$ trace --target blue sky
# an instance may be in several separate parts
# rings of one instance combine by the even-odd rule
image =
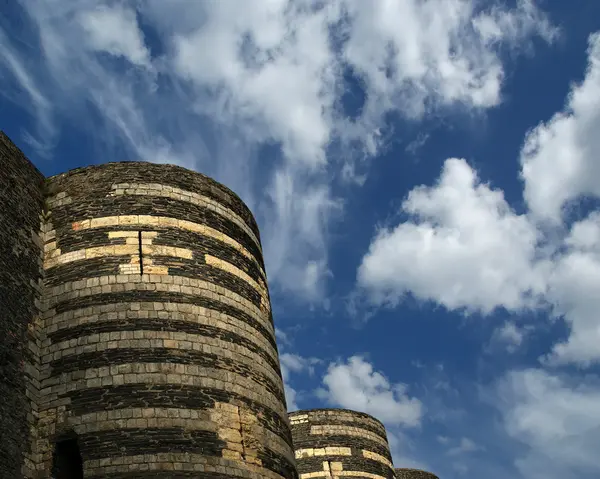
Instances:
[[[445,479],[466,477],[548,479],[600,477],[600,377],[600,320],[598,316],[600,281],[600,162],[600,2],[588,1],[381,0],[164,1],[21,0],[4,4],[0,24],[0,126],[47,176],[89,164],[131,159],[175,163],[209,174],[238,192],[254,211],[261,229],[290,408],[345,407],[371,413],[387,424],[396,466],[418,466],[434,471]]]

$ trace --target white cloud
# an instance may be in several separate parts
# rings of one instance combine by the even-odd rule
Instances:
[[[135,11],[118,5],[108,6],[101,5],[93,9],[78,14],[78,21],[87,34],[86,38],[90,48],[99,51],[103,51],[112,55],[124,57],[134,65],[150,67],[150,55],[144,41],[143,35],[138,26]]]
[[[567,379],[536,369],[510,372],[500,383],[498,389],[499,407],[503,413],[504,425],[509,435],[524,444],[521,455],[516,461],[516,465],[524,477],[531,479],[595,477],[600,474],[600,457],[596,448],[600,440],[600,384],[597,377],[590,376],[579,380]]]
[[[555,345],[551,354],[545,358],[553,364],[574,362],[584,366],[600,361],[600,320],[598,316],[600,305],[600,288],[600,213],[595,212],[585,219],[574,224],[565,241],[566,252],[556,259],[556,265],[549,280],[549,297],[555,308],[555,314],[564,315],[571,329],[568,339]]]
[[[478,451],[482,450],[483,448],[475,443],[472,439],[466,437],[462,437],[457,445],[447,450],[447,454],[450,456],[456,456]]]
[[[321,361],[316,358],[306,358],[296,354],[288,353],[280,354],[280,363],[282,375],[284,382],[285,395],[287,403],[288,411],[293,411],[299,409],[297,401],[301,398],[298,391],[291,386],[290,377],[292,374],[306,373],[310,375],[314,374],[314,365],[319,363]]]
[[[450,309],[464,308],[488,313],[500,306],[515,310],[535,301],[537,296],[544,292],[544,264],[535,262],[538,233],[526,217],[515,214],[506,202],[502,192],[480,182],[476,174],[463,159],[450,159],[445,162],[439,181],[432,187],[421,186],[411,190],[401,209],[412,218],[393,228],[383,228],[376,235],[358,271],[358,283],[370,292],[374,301],[395,303],[409,292],[419,299],[435,301]]]
[[[355,160],[375,155],[386,136],[385,114],[393,111],[417,119],[445,107],[486,108],[500,103],[504,66],[500,57],[503,47],[517,51],[536,35],[550,41],[550,28],[544,16],[528,1],[520,0],[513,10],[490,3],[491,8],[475,10],[476,0],[401,0],[370,3],[359,0],[314,1],[310,0],[222,0],[214,2],[143,0],[134,5],[111,1],[21,0],[20,4],[32,20],[32,31],[39,32],[39,45],[30,37],[31,51],[19,51],[19,61],[35,55],[35,69],[26,76],[41,89],[39,98],[52,98],[56,126],[66,119],[92,134],[103,159],[118,153],[145,160],[176,163],[205,172],[237,190],[256,212],[265,242],[266,261],[271,284],[315,302],[321,300],[328,271],[328,225],[339,212],[341,202],[331,193],[331,179],[345,176],[364,177],[355,167]],[[366,89],[367,103],[358,117],[349,122],[339,102],[347,86],[342,81],[345,69],[354,71]],[[335,155],[328,154],[331,143],[343,145]],[[152,46],[141,26],[152,28]],[[128,61],[105,61],[108,54]],[[275,151],[264,159],[262,146]]]
[[[600,34],[590,37],[589,66],[583,83],[573,86],[566,111],[555,115],[548,124],[541,124],[528,137],[522,154],[525,195],[530,209],[526,214],[518,215],[510,209],[501,192],[481,183],[476,174],[464,160],[448,159],[435,186],[414,188],[402,205],[402,213],[409,215],[408,220],[392,228],[383,228],[375,235],[358,271],[358,283],[376,304],[394,304],[409,292],[419,299],[434,301],[448,308],[489,313],[500,306],[512,312],[527,308],[547,308],[553,317],[563,317],[570,329],[568,338],[557,343],[543,360],[552,365],[571,363],[587,366],[600,361],[600,323],[597,313],[600,303],[597,292],[600,288],[600,212],[594,212],[571,225],[559,223],[552,229],[539,218],[561,221],[561,206],[583,194],[598,194],[595,165],[600,148],[594,126],[600,126],[594,102],[600,87]],[[493,333],[492,342],[505,342],[511,350],[521,343],[524,331],[508,323]]]
[[[381,373],[374,370],[372,365],[359,356],[353,356],[345,362],[333,363],[329,365],[328,370],[323,379],[324,388],[319,390],[319,395],[330,404],[337,406],[370,414],[385,423],[394,426],[416,427],[420,424],[423,413],[423,406],[417,398],[411,397],[407,394],[407,387],[403,384],[393,384]]]
[[[585,78],[581,84],[573,86],[564,111],[555,114],[548,122],[538,125],[527,137],[521,154],[522,176],[525,182],[525,198],[531,211],[541,219],[560,223],[564,206],[571,200],[576,199],[582,195],[600,196],[600,182],[596,181],[600,173],[600,168],[597,159],[600,148],[600,140],[597,133],[600,127],[600,32],[589,37],[589,64]]]
[[[489,348],[495,349],[497,347],[501,347],[510,353],[513,353],[521,347],[526,337],[531,333],[532,326],[530,325],[521,326],[514,321],[508,320],[495,329],[490,340]]]

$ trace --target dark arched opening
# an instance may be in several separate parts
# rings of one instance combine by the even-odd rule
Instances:
[[[52,479],[83,479],[83,463],[77,439],[76,437],[65,437],[57,441],[55,445],[51,475]]]

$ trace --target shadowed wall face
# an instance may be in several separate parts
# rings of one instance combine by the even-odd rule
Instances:
[[[86,478],[165,477],[203,477],[297,478],[258,229],[249,211],[234,194],[211,179],[178,167],[130,162],[79,169],[48,179],[50,217],[46,225],[45,246],[46,296],[45,339],[42,363],[43,420],[48,441],[44,456],[45,467],[51,466],[53,441],[61,434],[76,433]]]
[[[395,477],[385,429],[381,423],[367,414],[344,410],[323,409],[289,413],[298,471],[301,479],[318,478],[357,477],[375,479],[391,479]]]
[[[396,475],[396,479],[439,479],[438,476],[428,472],[420,470],[407,468],[395,468]]]
[[[30,477],[33,468],[34,452],[31,441],[36,436],[31,434],[37,414],[37,395],[38,379],[37,375],[39,342],[35,325],[39,321],[42,272],[42,248],[39,234],[43,211],[43,176],[10,141],[4,134],[0,132],[0,361],[0,478]]]

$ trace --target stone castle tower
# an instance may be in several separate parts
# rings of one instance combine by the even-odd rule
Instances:
[[[339,409],[287,413],[259,232],[251,212],[233,192],[208,177],[176,166],[133,162],[112,163],[77,169],[46,179],[0,131],[0,379],[0,479],[143,478],[218,478],[285,479],[346,476],[390,479],[395,477],[383,424],[364,414]],[[428,477],[407,473],[398,477]]]

